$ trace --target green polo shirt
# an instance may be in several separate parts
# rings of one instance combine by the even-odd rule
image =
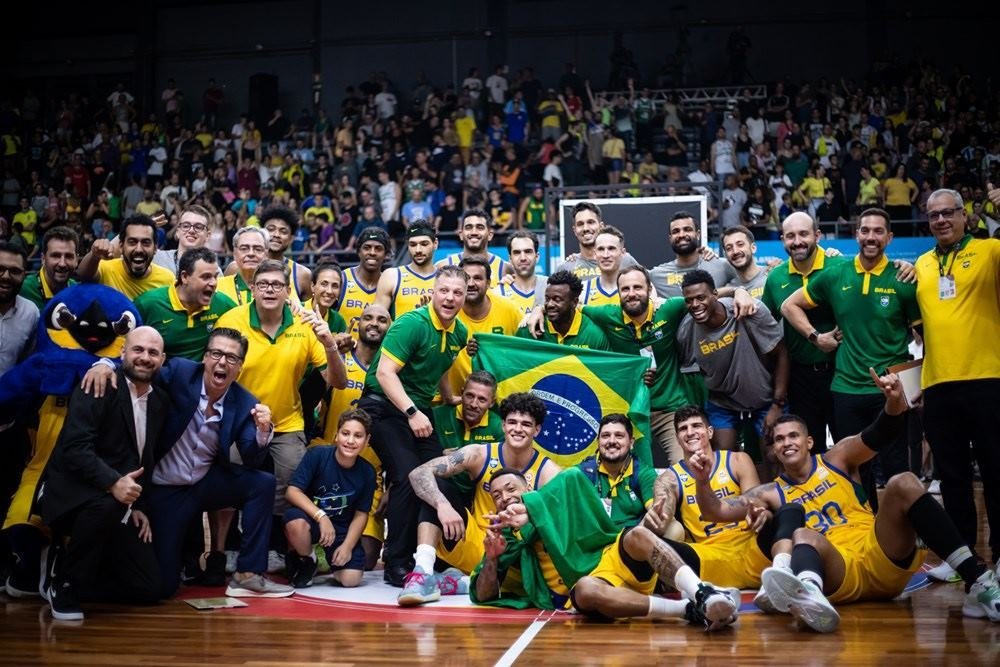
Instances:
[[[827,257],[822,248],[817,247],[814,256],[813,265],[807,273],[800,273],[792,263],[790,259],[771,270],[767,278],[761,299],[778,321],[782,320],[780,309],[782,304],[793,292],[807,285],[824,271],[849,262],[845,257]],[[789,322],[783,322],[784,337],[790,360],[794,363],[808,365],[834,362],[834,353],[825,353],[797,332]],[[829,306],[824,305],[807,311],[809,322],[818,332],[823,333],[833,330],[837,323]]]
[[[467,426],[462,416],[462,406],[441,405],[434,408],[432,412],[434,428],[443,449],[458,448],[466,445],[499,442],[504,441],[504,434],[502,428],[502,420],[499,415],[491,410],[487,410],[480,422],[471,428]]]
[[[545,330],[537,340],[574,347],[607,351],[611,350],[609,340],[601,328],[588,318],[583,316],[578,309],[574,314],[573,320],[565,336],[556,331],[546,318],[545,323]],[[528,327],[522,327],[517,330],[515,336],[524,338],[535,339]]]
[[[38,308],[40,313],[55,294],[49,285],[43,271],[39,271],[28,275],[24,280],[19,295],[34,303]],[[78,284],[76,280],[70,279],[66,287]]]
[[[830,390],[852,394],[877,394],[881,392],[874,384],[869,372],[870,367],[883,375],[888,366],[909,360],[908,345],[910,325],[918,323],[921,319],[916,297],[916,285],[899,282],[895,268],[891,266],[888,258],[884,256],[871,271],[865,271],[857,256],[853,262],[845,261],[815,277],[803,290],[805,298],[810,305],[826,304],[831,307],[835,320],[844,335],[836,353],[836,369]]]
[[[346,321],[340,313],[332,308],[327,312],[326,321],[331,332],[335,334],[345,332],[347,331],[347,325]],[[313,299],[309,298],[302,306],[307,310],[313,310]]]
[[[144,293],[135,299],[135,305],[140,314],[143,323],[156,329],[164,339],[165,347],[164,351],[168,358],[179,357],[201,362],[206,344],[210,333],[221,316],[237,306],[230,298],[216,291],[209,305],[193,314],[189,313],[181,301],[175,285],[171,285],[154,289]]]
[[[444,327],[434,311],[431,303],[401,315],[390,327],[369,368],[365,383],[366,389],[382,395],[386,395],[377,378],[377,371],[382,355],[387,356],[401,366],[399,378],[409,398],[421,409],[430,406],[434,397],[437,393],[440,379],[452,364],[469,337],[467,329],[457,318],[448,327]]]
[[[672,411],[688,403],[688,399],[680,373],[677,355],[676,335],[680,323],[686,313],[685,301],[680,297],[669,298],[655,310],[650,302],[645,321],[637,328],[619,305],[611,304],[583,307],[583,313],[602,330],[608,339],[611,351],[638,356],[643,348],[650,347],[657,366],[653,384],[650,388],[650,409],[654,411]]]
[[[634,527],[639,522],[654,499],[653,490],[657,475],[656,470],[650,465],[644,465],[633,456],[623,470],[612,478],[602,462],[597,466],[595,484],[599,497],[605,501],[610,501],[610,519],[620,529]],[[580,467],[594,464],[594,458],[580,463]]]

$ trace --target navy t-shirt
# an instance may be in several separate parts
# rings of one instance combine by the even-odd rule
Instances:
[[[345,469],[335,460],[335,446],[315,446],[308,449],[288,483],[304,492],[320,509],[324,510],[338,532],[346,531],[356,512],[370,512],[375,486],[375,470],[370,463],[359,457],[352,468]]]

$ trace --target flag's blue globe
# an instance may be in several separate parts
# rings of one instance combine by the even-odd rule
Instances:
[[[544,401],[548,410],[548,414],[536,441],[546,450],[558,455],[571,455],[586,450],[596,439],[602,411],[601,405],[595,392],[581,379],[567,374],[555,374],[544,377],[531,387],[530,391]]]

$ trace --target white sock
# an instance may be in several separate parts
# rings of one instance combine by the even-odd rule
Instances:
[[[780,553],[775,555],[773,559],[773,567],[789,570],[791,569],[791,553]]]
[[[803,581],[808,581],[812,583],[821,591],[823,590],[823,580],[820,574],[809,570],[804,570],[796,574],[798,578]]]
[[[646,615],[649,618],[674,618],[683,616],[688,605],[689,601],[685,599],[674,600],[657,596],[648,596],[649,609]]]
[[[945,558],[945,560],[956,572],[959,566],[966,560],[974,557],[970,548],[963,545],[954,551]]]
[[[677,570],[674,579],[674,586],[679,591],[688,599],[694,599],[698,591],[698,587],[702,582],[689,566],[685,565]]]
[[[436,550],[434,546],[423,544],[418,544],[414,556],[415,562],[415,566],[422,568],[425,573],[433,573],[436,560]]]

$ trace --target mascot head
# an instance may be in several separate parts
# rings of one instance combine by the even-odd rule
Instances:
[[[39,328],[36,349],[40,351],[52,349],[79,350],[101,357],[115,357],[120,353],[126,335],[140,324],[140,316],[132,302],[120,292],[111,288],[94,284],[78,284],[60,291],[47,305],[43,312]]]

